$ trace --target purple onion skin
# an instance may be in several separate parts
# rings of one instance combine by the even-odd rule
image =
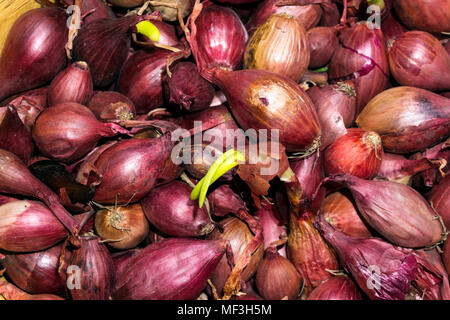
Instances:
[[[271,15],[277,13],[286,13],[296,17],[301,21],[305,28],[307,30],[318,25],[322,15],[322,10],[318,4],[304,5],[280,6],[276,5],[283,2],[280,0],[265,0],[259,4],[246,25],[246,27],[250,35]]]
[[[118,92],[112,91],[99,91],[94,93],[94,95],[86,106],[94,113],[98,120],[102,121],[115,120],[130,120],[136,118],[136,112],[135,107],[133,103],[129,98],[122,94]]]
[[[0,148],[11,152],[15,154],[25,163],[30,159],[34,147],[30,132],[20,119],[16,109],[11,105],[0,109]]]
[[[350,28],[344,29],[340,34],[338,38],[340,43],[329,65],[329,73],[330,79],[334,81],[343,80],[354,80],[357,97],[357,114],[361,111],[370,100],[376,95],[386,89],[389,79],[389,68],[383,34],[380,29],[370,29],[365,22],[361,22]]]
[[[20,200],[7,203],[0,207],[0,248],[7,251],[16,252],[30,252],[43,250],[53,246],[64,239],[68,235],[67,231],[50,210],[42,203],[35,201],[23,201]]]
[[[210,241],[178,238],[180,239],[168,239],[158,243],[149,245],[143,249],[135,256],[129,259],[126,268],[117,272],[117,279],[112,297],[116,300],[193,300],[203,291],[212,273],[225,252],[227,241]]]
[[[162,76],[165,71],[166,65],[166,59],[171,52],[169,50],[157,49],[151,49],[147,50],[140,50],[134,53],[125,63],[119,77],[117,84],[117,90],[129,98],[134,104],[138,114],[148,113],[147,112],[164,104],[163,93],[163,87]]]
[[[389,43],[389,40],[394,39],[399,36],[408,31],[392,14],[389,14],[385,20],[381,22],[381,27],[384,37],[386,45]]]
[[[230,8],[207,3],[203,8],[195,23],[198,32],[193,36],[195,44],[191,43],[192,52],[199,69],[208,68],[223,68],[227,70],[235,70],[241,65],[243,56],[248,38],[247,32],[238,15]]]
[[[320,21],[320,25],[326,27],[333,27],[339,24],[341,16],[341,15],[338,8],[336,3],[331,3],[323,2],[325,3],[320,3],[321,9],[322,7],[323,13]]]
[[[263,202],[260,208],[255,212],[255,216],[258,217],[260,223],[263,230],[264,250],[270,247],[273,242],[287,237],[287,230],[286,226],[280,224],[273,211],[272,205],[266,202]],[[284,245],[278,249],[278,254],[283,257],[287,258],[286,250],[286,246]]]
[[[297,177],[302,187],[302,197],[301,201],[308,204],[314,212],[317,212],[323,202],[325,195],[325,189],[321,188],[314,199],[314,196],[317,188],[325,177],[325,174],[323,162],[323,158],[320,152],[319,152],[299,161],[291,161],[290,164],[291,168]]]
[[[84,105],[90,100],[93,94],[93,85],[89,67],[85,62],[79,61],[73,63],[67,68],[58,74],[53,80],[49,88],[48,97],[48,102],[49,106],[61,103],[70,102],[75,102]]]
[[[153,189],[141,202],[143,210],[148,220],[160,231],[168,235],[178,237],[196,237],[205,235],[209,233],[214,229],[214,225],[212,224],[205,207],[199,208],[198,203],[190,199],[190,194],[192,190],[187,184],[179,181],[175,181]]]
[[[120,251],[116,253],[111,253],[111,257],[113,261],[115,270],[115,274],[118,274],[125,271],[127,269],[128,261],[138,254],[142,249],[143,248],[133,248],[135,249],[131,249],[124,251]]]
[[[160,38],[158,42],[156,43],[169,46],[176,46],[179,44],[179,40],[177,36],[176,31],[174,26],[168,23],[162,21],[158,21],[156,20],[151,23],[158,29],[160,34]],[[147,39],[143,41],[152,42],[151,40]]]
[[[43,251],[20,254],[6,254],[4,259],[0,259],[1,264],[6,270],[7,275],[17,286],[23,290],[33,294],[48,293],[59,293],[64,291],[66,280],[58,274],[59,260],[63,245],[60,244]],[[64,259],[67,263],[70,258],[70,251],[66,248]],[[62,274],[66,273],[63,267]]]
[[[410,160],[401,155],[386,153],[384,153],[382,159],[381,165],[379,170],[377,174],[377,177],[387,180],[393,181],[407,177],[428,169],[432,168],[432,164],[428,160],[424,158],[416,160]]]
[[[324,237],[333,247],[336,251],[345,270],[350,273],[355,280],[361,290],[372,300],[404,300],[408,294],[412,291],[411,281],[415,279],[418,273],[418,269],[417,262],[411,250],[393,246],[393,245],[378,238],[354,238],[346,235],[336,230],[326,222],[324,218],[319,215],[316,219],[315,225]],[[379,286],[372,279],[374,273],[372,269],[381,271],[377,274],[379,277]],[[372,284],[369,289],[368,283]]]
[[[434,208],[439,215],[443,218],[444,223],[449,230],[450,228],[450,175],[448,175],[440,181],[436,186],[434,186],[430,194],[429,199],[430,203],[432,203]]]
[[[360,213],[367,223],[389,241],[396,245],[412,248],[417,248],[430,246],[441,240],[443,230],[441,225],[435,217],[435,213],[427,201],[414,189],[404,184],[388,181],[378,181],[364,180],[348,174],[333,176],[331,181],[343,182],[350,190],[356,203]]]
[[[234,192],[228,184],[224,184],[212,190],[208,197],[208,198],[212,212],[215,216],[221,217],[225,216],[230,213],[237,214],[240,209],[245,209],[245,205],[241,198]]]
[[[337,277],[330,278],[326,280],[312,291],[306,300],[362,300],[360,292],[358,288],[351,279],[347,276],[335,276]]]
[[[191,112],[200,111],[209,107],[215,94],[214,87],[207,81],[201,77],[197,70],[197,66],[193,63],[189,62],[182,62],[175,65],[171,70],[172,76],[167,80],[167,84],[169,92],[170,102],[180,105],[183,108]]]
[[[337,84],[321,86],[315,86],[306,91],[316,108],[322,130],[321,144],[320,149],[323,150],[341,136],[346,134],[347,130],[354,122],[356,115],[356,93],[354,89],[354,84],[350,81],[343,82],[338,82]]]
[[[63,10],[52,8],[37,8],[29,11],[25,13],[15,22],[10,31],[4,45],[0,60],[0,101],[10,96],[19,92],[32,89],[44,85],[52,79],[66,64],[66,54],[64,49],[66,44],[68,31],[66,25],[67,16]]]
[[[34,142],[42,154],[55,160],[63,162],[72,162],[78,160],[91,151],[102,137],[110,137],[118,135],[120,133],[126,133],[128,131],[117,125],[110,123],[103,123],[97,120],[94,114],[86,107],[77,103],[71,102],[55,105],[42,111],[34,124],[32,135]]]
[[[75,287],[69,291],[74,300],[106,300],[110,299],[112,290],[114,285],[115,275],[114,263],[105,245],[101,242],[101,238],[94,236],[80,236],[81,246],[73,250],[70,261],[70,265],[78,266],[80,269],[80,288]]]
[[[110,7],[102,0],[83,0],[81,7],[81,14],[83,17],[86,13],[90,12],[83,20],[83,24],[87,24],[95,20],[103,18],[114,18],[116,17],[114,13]],[[74,5],[75,1],[73,0],[63,0],[64,3],[68,5]]]
[[[95,166],[98,172],[102,177],[96,188],[93,200],[103,204],[113,204],[117,201],[118,204],[124,204],[131,200],[135,201],[139,201],[153,188],[157,180],[159,174],[163,169],[165,163],[169,157],[173,146],[170,136],[166,135],[158,139],[132,139],[122,141],[105,150],[98,158],[95,162]],[[97,183],[95,174],[89,178],[88,184]]]
[[[105,87],[111,84],[118,76],[123,65],[127,59],[131,44],[130,36],[128,32],[131,28],[139,22],[144,20],[143,16],[136,16],[132,15],[119,18],[107,18],[97,19],[83,26],[79,31],[77,36],[74,41],[72,54],[74,61],[86,61],[91,69],[92,79],[95,87]]]
[[[321,67],[327,64],[331,59],[338,45],[338,41],[336,36],[336,32],[333,28],[327,27],[316,27],[311,29],[307,32],[310,45],[310,57],[309,68],[313,69]]]

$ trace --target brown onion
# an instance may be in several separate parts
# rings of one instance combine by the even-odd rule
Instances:
[[[312,291],[307,300],[362,300],[362,298],[358,288],[348,276],[344,275],[342,276],[338,276],[328,279],[321,284]]]
[[[81,247],[73,249],[69,264],[81,268],[78,275],[79,279],[77,279],[77,274],[75,271],[73,278],[74,281],[73,286],[69,287],[70,293],[74,300],[106,300],[110,299],[115,279],[114,266],[113,261],[105,245],[100,240],[100,238],[92,234],[87,234],[80,237]]]
[[[192,11],[193,6],[194,2],[193,0],[159,0],[154,2],[159,4],[157,5],[150,3],[153,11],[159,11],[162,18],[166,21],[177,21],[178,17],[178,9],[182,17],[184,18],[189,15]],[[177,5],[179,9],[173,8],[168,6],[160,5],[162,3],[172,5]]]
[[[332,274],[326,270],[338,270],[338,262],[335,253],[325,241],[317,229],[313,226],[314,216],[306,209],[298,218],[291,213],[288,238],[288,256],[299,272],[304,282],[304,287],[303,296],[308,296],[313,289],[318,286],[324,281],[332,277]]]
[[[364,180],[348,174],[334,176],[327,180],[344,183],[349,188],[356,203],[360,213],[365,221],[380,234],[392,243],[400,246],[412,248],[431,246],[446,238],[442,224],[436,218],[436,214],[427,201],[414,189],[406,185],[394,182],[386,181],[378,181]]]
[[[317,114],[312,102],[306,93],[292,80],[270,72],[261,70],[250,70],[228,71],[217,69],[213,72],[213,80],[222,90],[226,96],[232,112],[240,126],[245,130],[252,128],[256,130],[267,129],[267,137],[271,140],[271,129],[279,130],[279,142],[285,146],[287,151],[292,151],[308,153],[313,153],[320,145],[321,131]]]
[[[15,252],[30,252],[43,250],[53,246],[68,236],[67,231],[50,210],[45,205],[40,202],[27,200],[19,200],[0,205],[0,248],[4,250]]]
[[[48,95],[48,102],[49,106],[67,102],[74,102],[85,105],[91,98],[93,94],[93,85],[89,67],[85,61],[79,61],[73,63],[67,68],[58,74],[53,80],[49,88]]]
[[[306,71],[308,67],[310,60],[309,40],[304,27],[296,17],[284,13],[272,14],[263,24],[261,24],[249,40],[244,54],[243,63],[245,69],[257,69],[270,71],[286,77],[298,82]]]
[[[404,33],[388,44],[388,54],[390,69],[395,79],[402,85],[421,88],[431,90],[450,90],[450,56],[437,38],[427,32],[419,31],[410,31]]]
[[[209,240],[228,240],[230,243],[235,263],[239,260],[246,247],[252,240],[254,236],[245,222],[233,217],[228,217],[218,223],[218,227],[206,238]],[[225,257],[223,257],[218,264],[217,267],[210,277],[219,294],[221,293],[231,271],[231,269]],[[262,244],[252,255],[249,263],[246,267],[241,275],[241,279],[245,281],[249,280],[255,273],[263,257],[264,250]]]
[[[353,123],[356,117],[356,94],[354,85],[352,81],[347,81],[343,82],[338,82],[337,84],[321,86],[315,86],[307,90],[307,93],[316,107],[317,112],[322,130],[322,143],[320,149],[323,150],[338,138],[347,132],[346,128],[350,127]]]
[[[256,9],[251,16],[246,26],[247,29],[250,35],[271,15],[277,13],[285,13],[297,17],[304,27],[307,30],[318,25],[322,15],[322,10],[319,4],[297,5],[296,4],[290,5],[283,5],[281,0],[264,0]]]
[[[325,170],[328,175],[346,173],[351,174],[364,179],[372,179],[378,172],[381,164],[383,153],[383,149],[380,136],[376,132],[363,130],[355,128],[347,129],[347,133],[335,140],[324,152],[324,158]]]
[[[265,252],[265,256],[258,267],[256,275],[256,285],[260,294],[261,294],[264,299],[269,300],[282,300],[280,299],[296,300],[300,290],[301,282],[300,276],[293,264],[286,258],[281,256],[274,247],[269,247]]]
[[[338,46],[338,40],[336,36],[336,29],[329,27],[316,27],[307,31],[310,47],[310,57],[309,68],[313,69],[321,67],[327,64],[331,59],[335,51]]]
[[[331,193],[326,197],[319,212],[329,224],[339,231],[345,234],[353,237],[364,238],[371,237],[371,234],[367,227],[361,219],[357,210],[356,204],[348,190]]]
[[[402,23],[410,29],[415,30],[422,30],[435,33],[444,32],[448,32],[450,29],[450,0],[393,0],[393,6]]]
[[[18,156],[22,161],[27,162],[30,158],[34,147],[30,132],[21,120],[16,109],[12,104],[7,107],[0,107],[0,148],[11,152]]]
[[[95,230],[100,237],[108,243],[108,245],[114,248],[122,250],[134,248],[140,243],[145,240],[149,232],[149,225],[146,219],[143,211],[141,205],[137,203],[124,206],[105,208],[97,211],[95,218]]]
[[[135,107],[133,103],[129,98],[122,94],[118,92],[112,91],[97,91],[87,105],[88,108],[94,113],[98,120],[105,122],[109,120],[132,120],[136,117],[136,112]]]
[[[431,146],[439,141],[450,133],[450,100],[444,97],[423,89],[411,87],[397,87],[386,90],[372,99],[358,117],[356,121],[359,128],[377,132],[382,138],[384,151],[398,153],[408,153],[416,151],[422,151],[427,147]]]
[[[357,97],[357,114],[363,109],[370,99],[385,89],[388,83],[389,77],[389,69],[383,35],[380,29],[369,27],[368,23],[363,21],[350,28],[347,28],[340,32],[339,39],[339,45],[329,65],[329,75],[331,79],[335,81],[344,80],[354,80]]]
[[[45,155],[55,160],[63,162],[71,162],[79,159],[91,151],[102,137],[111,137],[121,133],[127,133],[129,132],[116,124],[99,122],[91,111],[86,107],[77,103],[68,103],[58,104],[46,109],[39,116],[36,120],[32,133],[33,139],[39,150]]]

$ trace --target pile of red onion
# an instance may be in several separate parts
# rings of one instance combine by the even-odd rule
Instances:
[[[39,1],[43,7],[27,11],[16,19],[0,52],[0,299],[18,300],[450,300],[450,94],[450,2],[437,0],[322,0],[203,0],[189,1],[97,0],[67,1]],[[81,16],[69,16],[67,7],[81,5]]]

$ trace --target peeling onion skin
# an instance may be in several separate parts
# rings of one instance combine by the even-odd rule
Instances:
[[[450,31],[450,0],[396,0],[392,2],[395,12],[399,17],[400,21],[407,27],[412,30],[423,30],[431,33],[448,32]]]
[[[450,229],[450,175],[446,174],[448,175],[440,181],[437,185],[433,187],[429,197],[430,202],[433,206],[437,213],[440,214],[447,228]]]
[[[366,22],[359,22],[354,27],[343,29],[338,37],[339,41],[339,45],[333,56],[329,65],[329,76],[332,81],[353,80],[357,94],[357,115],[374,96],[386,89],[389,79],[389,68],[384,37],[380,29],[370,29]]]
[[[306,31],[298,19],[285,13],[272,14],[263,24],[261,24],[252,36],[247,45],[244,55],[244,69],[257,69],[269,71],[282,75],[289,78],[294,81],[298,82],[306,71],[310,61],[310,45]]]
[[[422,151],[431,146],[437,143],[443,138],[450,134],[450,99],[444,97],[424,89],[403,86],[389,89],[381,93],[372,99],[358,117],[356,121],[358,127],[364,130],[369,130],[377,132],[381,136],[383,143],[383,147],[386,152],[397,153],[408,153]]]
[[[426,32],[420,31],[410,31],[404,33],[388,44],[388,55],[390,67],[393,76],[401,85],[421,88],[429,90],[450,90],[450,57],[438,39]]]

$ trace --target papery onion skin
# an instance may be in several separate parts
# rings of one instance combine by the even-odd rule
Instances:
[[[242,199],[232,189],[229,184],[224,184],[211,191],[211,192],[208,196],[208,201],[209,201],[212,212],[216,216],[225,216],[230,213],[236,214],[239,210],[245,209],[245,205]]]
[[[448,175],[443,179],[435,186],[433,188],[429,196],[429,200],[433,207],[436,211],[443,219],[444,223],[449,230],[450,228],[450,175]]]
[[[374,28],[370,28],[366,22],[360,22],[354,26],[341,31],[338,38],[340,43],[329,65],[329,76],[333,81],[346,80],[354,80],[357,97],[357,114],[361,111],[369,101],[373,97],[384,90],[387,87],[389,78],[389,68],[383,34],[380,29]]]
[[[51,247],[62,240],[68,235],[67,231],[50,210],[43,204],[37,201],[23,200],[18,200],[1,205],[0,208],[0,248],[12,252],[30,252],[43,250]]]
[[[443,252],[444,250],[443,254],[442,259],[443,257],[443,262],[445,266],[447,273],[450,274],[450,241],[447,240],[444,245]]]
[[[364,179],[372,179],[378,172],[381,164],[383,153],[383,149],[380,136],[376,132],[363,130],[356,128],[347,129],[347,133],[335,140],[324,152],[324,160],[325,170],[328,175],[346,173],[351,174]]]
[[[383,143],[383,147],[385,151],[395,153],[409,153],[418,151],[422,151],[426,148],[438,142],[450,133],[450,100],[444,97],[424,89],[402,86],[389,89],[379,94],[370,101],[358,117],[356,121],[358,127],[364,130],[369,130],[377,132],[381,136]]]
[[[255,30],[271,15],[277,13],[286,13],[291,15],[297,17],[304,27],[307,30],[318,25],[322,15],[322,10],[319,4],[301,5],[279,6],[276,4],[280,4],[283,2],[279,0],[265,0],[259,4],[246,25],[249,35],[252,35]]]
[[[347,190],[332,193],[326,196],[321,208],[320,213],[328,223],[341,232],[347,235],[358,238],[366,238],[371,237],[371,233],[360,217],[356,207],[356,204]]]
[[[380,168],[377,174],[377,177],[386,180],[395,181],[399,182],[413,175],[431,168],[434,166],[428,159],[424,158],[419,159],[415,160],[408,159],[401,155],[396,154],[384,153],[383,156]]]
[[[86,106],[94,113],[98,120],[102,121],[115,120],[122,120],[122,121],[135,119],[136,115],[135,107],[133,103],[129,98],[122,94],[118,92],[112,91],[100,91],[95,93]]]
[[[315,86],[306,91],[316,108],[322,130],[322,134],[320,150],[323,150],[338,138],[347,132],[346,128],[349,128],[353,123],[356,117],[356,94],[355,87],[352,81],[346,81],[344,82],[339,82],[333,85]]]
[[[107,241],[109,246],[121,250],[131,249],[138,246],[141,242],[145,240],[149,232],[149,225],[146,219],[143,211],[141,205],[137,203],[126,206],[119,206],[118,208],[102,209],[97,211],[95,218],[95,229],[97,233],[102,239]]]
[[[346,235],[336,230],[327,223],[321,215],[316,218],[315,226],[338,253],[341,264],[347,272],[351,274],[362,291],[372,300],[404,300],[412,289],[411,282],[416,278],[418,270],[417,266],[417,262],[410,250],[395,246],[378,238],[354,238]],[[377,270],[377,282],[373,281],[373,270]]]
[[[260,208],[255,212],[255,216],[258,217],[260,223],[262,228],[264,243],[264,250],[268,249],[272,244],[272,243],[281,239],[287,238],[287,228],[279,222],[274,212],[275,209],[274,206],[266,201],[263,201]],[[278,248],[278,253],[283,257],[287,257],[286,250],[286,246],[284,245]]]
[[[180,107],[192,112],[203,110],[209,107],[215,94],[214,88],[211,84],[201,77],[197,70],[196,64],[189,62],[182,62],[177,64],[171,69],[172,75],[166,82],[168,87],[170,102],[180,105]]]
[[[0,148],[11,152],[17,155],[22,161],[27,162],[31,157],[34,147],[30,132],[20,119],[17,110],[14,106],[10,105],[7,107],[0,107]]]
[[[177,9],[162,5],[156,5],[150,4],[153,11],[159,11],[161,16],[164,21],[177,21],[178,18],[177,13]],[[181,15],[184,18],[189,15],[192,11],[194,0],[163,0],[158,3],[174,4],[178,5]]]
[[[125,133],[128,131],[117,125],[99,122],[96,118],[94,114],[86,107],[77,103],[70,102],[55,105],[41,112],[35,123],[32,133],[33,139],[41,153],[55,160],[63,162],[71,162],[79,159],[92,150],[99,140],[103,137],[111,137],[121,133]]]
[[[299,274],[294,266],[287,258],[283,257],[277,252],[276,248],[271,247],[271,248],[266,249],[264,258],[258,267],[256,275],[256,285],[261,295],[267,300],[280,300],[287,297],[288,300],[296,300],[301,287],[301,279]]]
[[[176,46],[178,45],[180,41],[176,33],[175,27],[171,24],[162,21],[154,20],[151,23],[157,28],[160,34],[160,38],[156,43],[168,46]],[[149,39],[145,41],[152,42]]]
[[[270,72],[261,70],[243,70],[231,72],[222,70],[217,70],[213,73],[214,81],[222,90],[226,96],[232,112],[238,123],[244,130],[253,129],[267,129],[267,137],[271,140],[271,129],[279,130],[279,142],[285,146],[287,151],[314,152],[320,145],[321,131],[317,114],[312,102],[305,92],[292,80]]]
[[[229,240],[233,254],[234,262],[238,261],[246,247],[254,237],[253,233],[251,232],[246,223],[234,217],[228,217],[221,221],[214,231],[207,236],[207,240]],[[210,278],[216,288],[218,293],[221,293],[231,271],[231,269],[225,257],[223,257],[212,274]],[[249,280],[255,273],[263,257],[263,244],[256,249],[252,255],[249,263],[243,271],[240,278],[244,281]]]
[[[288,256],[299,272],[304,282],[304,286],[303,297],[308,296],[314,288],[318,286],[324,281],[334,276],[326,270],[337,270],[339,265],[335,253],[319,232],[313,225],[314,217],[307,209],[300,217],[296,217],[291,213],[288,238]]]
[[[409,31],[399,36],[388,44],[388,56],[390,68],[393,76],[401,85],[421,88],[429,90],[450,90],[450,56],[437,38],[427,32],[419,31]]]
[[[388,45],[389,41],[396,38],[404,33],[408,31],[393,15],[392,13],[388,15],[388,16],[381,24],[381,28],[384,36],[386,45]]]
[[[337,276],[326,280],[312,291],[306,300],[362,300],[362,298],[358,288],[351,279],[347,276]]]
[[[450,0],[397,0],[393,2],[393,6],[402,23],[410,29],[413,30],[422,30],[433,33],[446,32],[450,30]]]
[[[93,82],[95,87],[105,87],[111,84],[118,76],[121,69],[127,58],[131,44],[130,37],[128,31],[139,22],[144,20],[144,16],[129,15],[119,18],[107,18],[97,19],[83,26],[79,31],[77,36],[74,41],[72,54],[74,61],[86,61],[90,68]]]
[[[121,141],[107,149],[101,154],[95,162],[95,166],[102,177],[98,182],[96,175],[91,175],[88,181],[89,185],[98,183],[94,196],[94,201],[104,204],[123,204],[127,203],[131,200],[138,201],[144,197],[154,186],[157,180],[159,174],[163,169],[165,163],[169,157],[173,145],[170,136],[166,135],[158,139],[133,139]]]
[[[327,64],[331,59],[338,45],[338,40],[336,35],[336,31],[332,28],[328,27],[315,27],[307,31],[310,47],[310,57],[309,68],[313,69],[321,67]]]
[[[186,184],[179,181],[175,181],[153,189],[146,197],[141,200],[142,206],[145,214],[149,221],[160,231],[167,235],[179,237],[196,237],[205,235],[209,233],[214,229],[214,225],[212,224],[205,207],[199,208],[197,202],[190,199],[190,194],[193,190]]]
[[[348,174],[333,176],[330,180],[344,183],[350,190],[359,210],[358,210],[365,222],[393,244],[408,248],[420,248],[434,245],[440,241],[444,230],[436,216],[435,212],[424,198],[414,189],[406,185],[394,182],[386,181],[378,181],[364,180]]]
[[[206,1],[202,3],[203,8],[195,23],[198,32],[196,32],[191,40],[191,49],[197,65],[200,71],[204,68],[223,68],[227,70],[235,70],[241,65],[243,56],[248,38],[247,32],[239,17],[231,8],[215,5],[210,2]]]
[[[310,46],[307,34],[303,26],[296,17],[283,13],[271,15],[264,23],[259,26],[248,42],[244,55],[243,62],[244,69],[257,69],[269,71],[279,74],[298,82],[306,71],[310,62]]]
[[[29,11],[23,14],[14,24],[11,29],[2,51],[0,61],[0,101],[16,93],[38,87],[44,85],[54,77],[66,64],[66,54],[64,50],[68,33],[66,25],[67,16],[63,10],[52,8],[37,8]]]
[[[135,256],[127,260],[128,268],[124,268],[122,272],[118,271],[114,292],[112,297],[116,300],[193,300],[204,290],[210,277],[226,250],[226,241],[211,241],[177,238],[175,239],[168,239],[158,243],[149,245],[143,249]]]
[[[75,286],[69,288],[71,296],[74,300],[106,300],[110,299],[115,280],[114,263],[106,247],[98,236],[92,235],[85,235],[80,237],[81,244],[80,248],[75,248],[72,252],[69,264],[80,268],[79,287]]]
[[[83,0],[81,7],[81,13],[83,24],[86,24],[94,20],[104,18],[114,18],[116,17],[113,11],[108,4],[101,0]],[[75,0],[62,0],[62,2],[66,3],[68,6],[75,5]]]
[[[16,285],[23,290],[33,294],[54,293],[59,293],[64,290],[67,280],[58,273],[59,259],[62,251],[62,245],[60,244],[43,251],[20,254],[9,254],[0,259],[2,265],[6,270],[6,274],[12,281]],[[67,248],[64,257],[65,264],[69,262],[70,252]],[[61,274],[65,274],[65,269],[63,266]]]
[[[48,104],[51,106],[61,103],[70,102],[74,102],[85,105],[91,98],[93,94],[93,85],[89,67],[84,61],[78,61],[73,63],[67,68],[58,74],[53,80],[49,88],[48,97]]]
[[[137,51],[127,60],[122,69],[117,84],[117,91],[128,97],[134,104],[138,114],[146,113],[154,108],[162,106],[164,102],[163,97],[163,87],[162,76],[165,71],[166,65],[166,58],[172,53],[168,50],[160,49],[146,49]]]

